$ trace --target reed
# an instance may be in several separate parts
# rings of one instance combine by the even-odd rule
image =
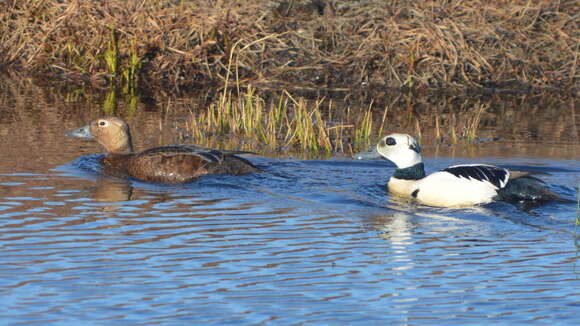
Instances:
[[[491,139],[511,135],[517,139],[518,135],[512,131],[512,126],[519,124],[522,115],[538,114],[539,106],[528,113],[517,109],[520,100],[506,101],[468,97],[450,97],[442,96],[435,99],[426,99],[407,94],[398,94],[392,97],[386,96],[387,103],[380,108],[372,98],[367,105],[353,102],[343,102],[322,97],[308,100],[288,91],[276,92],[258,90],[252,87],[221,90],[215,99],[202,108],[190,106],[191,119],[186,126],[196,143],[212,142],[217,138],[232,138],[243,139],[253,151],[275,153],[300,153],[309,157],[327,156],[336,153],[350,154],[367,148],[387,133],[402,132],[413,134],[426,144],[450,144],[475,145],[483,138]],[[481,128],[490,124],[506,126],[500,131]]]
[[[473,143],[477,137],[477,133],[481,120],[482,115],[487,108],[487,106],[478,102],[472,110],[475,111],[473,115],[471,115],[466,124],[463,134],[464,139],[469,143]]]
[[[141,59],[138,53],[136,42],[137,41],[133,40],[129,57],[128,61],[122,72],[123,76],[123,81],[124,93],[130,95],[134,97],[139,87],[139,75],[141,71]]]
[[[368,147],[371,141],[371,136],[373,124],[373,117],[371,107],[366,111],[365,111],[363,116],[359,123],[357,124],[358,128],[355,128],[354,144],[355,148],[359,148]]]
[[[118,97],[116,89],[110,89],[106,94],[104,99],[102,109],[103,107],[103,112],[108,116],[114,116],[117,112],[117,101]]]
[[[284,91],[273,100],[268,102],[258,94],[251,87],[240,93],[224,90],[217,100],[204,110],[190,108],[191,118],[186,125],[192,139],[199,144],[215,143],[215,138],[244,139],[250,145],[248,150],[264,152],[277,153],[284,151],[298,152],[300,156],[313,157],[327,156],[332,153],[342,151],[346,148],[352,149],[350,141],[355,139],[355,150],[369,145],[372,133],[372,110],[367,110],[362,118],[353,124],[341,123],[329,125],[328,121],[332,111],[330,102],[323,99],[308,101],[303,98],[296,98],[288,92]]]
[[[104,58],[108,70],[109,80],[110,83],[114,83],[118,75],[119,69],[119,48],[117,32],[114,28],[111,28],[111,34],[107,50],[104,54]]]

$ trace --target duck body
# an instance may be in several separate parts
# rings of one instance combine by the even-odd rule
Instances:
[[[139,153],[121,154],[108,154],[100,160],[107,174],[123,177],[128,176],[150,182],[179,184],[191,182],[206,174],[219,174],[242,175],[256,172],[259,170],[247,160],[231,154],[215,150],[203,151],[196,147],[176,146],[166,146],[150,149]]]
[[[397,168],[387,184],[389,193],[401,197],[414,199],[425,205],[440,207],[466,207],[485,204],[495,201],[508,201],[512,202],[531,201],[560,200],[561,198],[542,186],[542,181],[524,172],[513,172],[497,166],[481,164],[455,165],[429,175],[425,174],[419,146],[414,138],[405,134],[392,134],[381,139],[374,152],[396,164]]]
[[[249,153],[241,151],[220,151],[196,146],[178,145],[156,147],[140,152],[133,152],[130,133],[128,125],[122,119],[111,117],[104,117],[96,120],[85,126],[67,133],[67,136],[81,138],[94,138],[105,147],[107,153],[101,160],[105,173],[117,177],[132,177],[140,180],[160,183],[179,184],[191,182],[206,174],[220,174],[243,175],[260,171],[251,162],[234,154]]]
[[[393,176],[389,181],[388,186],[389,192],[402,197],[411,197],[426,205],[441,207],[463,207],[489,203],[493,201],[498,194],[498,190],[504,186],[507,178],[509,178],[509,171],[494,166],[484,165],[458,165],[430,174],[420,179],[412,180],[399,179]]]

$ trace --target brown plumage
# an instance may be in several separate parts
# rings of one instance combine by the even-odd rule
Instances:
[[[130,129],[126,122],[116,117],[104,117],[93,121],[88,125],[66,133],[67,136],[79,138],[94,138],[105,148],[107,155],[102,158],[105,173],[113,176],[122,177],[130,176],[141,180],[155,182],[177,184],[191,182],[203,175],[210,174],[220,174],[243,175],[259,171],[260,170],[247,160],[233,154],[249,153],[241,151],[220,151],[196,146],[178,145],[167,146],[152,148],[136,154],[133,150]]]

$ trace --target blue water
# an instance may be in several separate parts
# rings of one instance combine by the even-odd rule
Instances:
[[[0,325],[104,325],[269,324],[310,325],[347,324],[442,325],[537,324],[568,325],[580,323],[580,274],[578,240],[574,223],[577,203],[552,203],[526,211],[504,202],[468,209],[439,209],[390,198],[383,187],[394,167],[383,161],[277,159],[247,156],[266,172],[245,176],[209,176],[189,185],[166,186],[100,176],[95,154],[86,156],[36,173],[4,173],[0,178]],[[541,176],[551,190],[574,201],[580,179],[580,160],[427,158],[428,172],[453,164],[482,162],[549,173]]]

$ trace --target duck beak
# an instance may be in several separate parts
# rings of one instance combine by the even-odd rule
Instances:
[[[360,152],[356,154],[355,154],[354,158],[356,159],[363,160],[382,159],[383,157],[379,153],[376,146],[372,146],[369,150]]]
[[[87,125],[82,127],[65,133],[65,136],[69,137],[80,138],[88,138],[86,139],[94,138],[90,130],[90,125]]]

